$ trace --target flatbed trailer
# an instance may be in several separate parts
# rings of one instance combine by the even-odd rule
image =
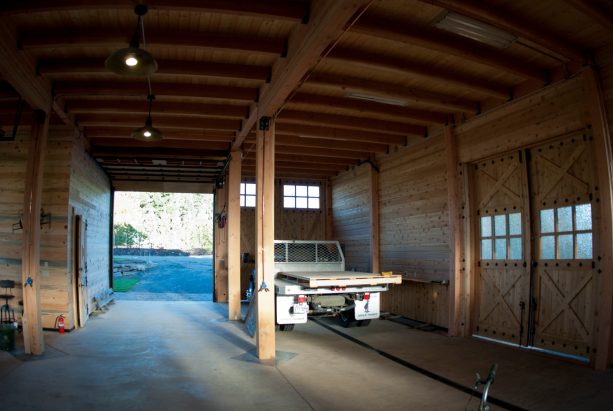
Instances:
[[[386,275],[375,273],[349,271],[345,270],[345,261],[343,252],[338,241],[293,241],[275,240],[275,272],[276,322],[281,330],[292,330],[294,324],[305,323],[309,317],[337,316],[343,326],[365,326],[380,316],[380,293],[388,290],[391,284],[400,284],[402,280],[400,275]]]

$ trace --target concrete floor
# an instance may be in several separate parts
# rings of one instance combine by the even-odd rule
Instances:
[[[277,333],[278,362],[276,367],[259,364],[253,354],[254,342],[243,330],[242,324],[225,320],[226,305],[208,302],[117,301],[107,313],[92,317],[84,329],[62,335],[52,332],[44,333],[48,351],[42,357],[32,358],[0,352],[0,410],[172,410],[195,409],[218,410],[431,410],[477,410],[478,400],[474,397],[466,408],[469,396],[465,393],[400,365],[350,341],[313,322],[298,326],[293,332]],[[493,362],[499,362],[499,372],[491,391],[492,396],[527,409],[609,409],[613,403],[613,372],[598,373],[586,367],[540,355],[473,339],[449,338],[435,333],[419,331],[388,321],[374,321],[370,327],[340,330],[374,347],[464,385],[472,386],[475,371],[485,374]]]

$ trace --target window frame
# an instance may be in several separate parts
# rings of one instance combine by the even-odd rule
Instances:
[[[239,200],[241,208],[255,208],[256,204],[257,188],[256,183],[248,181],[242,181],[240,184],[240,191],[239,196],[240,196]],[[253,186],[255,190],[253,194],[247,192],[247,186]],[[253,205],[248,205],[247,198],[253,198]]]
[[[593,208],[591,202],[580,203],[540,209],[538,212],[539,224],[538,230],[539,238],[539,246],[538,250],[539,260],[554,261],[593,260],[594,254],[594,231]],[[590,205],[590,229],[577,230],[577,214],[576,207]],[[590,234],[591,238],[591,253],[590,257],[586,257],[578,258],[579,250],[577,240],[577,236],[581,234]],[[571,207],[571,226],[570,230],[559,231],[559,217],[558,210]],[[562,258],[560,251],[560,236],[567,236],[570,235],[572,240],[572,258]],[[553,212],[553,231],[543,232],[543,225],[542,212],[550,210]],[[553,238],[554,254],[554,258],[543,258],[543,238]]]
[[[522,216],[522,212],[514,210],[513,212],[495,214],[491,214],[479,216],[479,259],[485,261],[520,261],[524,259],[524,244],[523,240],[524,234],[524,230]],[[520,230],[520,234],[511,234],[510,215],[519,214]],[[511,248],[511,239],[520,239],[520,249],[521,255],[517,258],[511,258],[512,251]],[[498,258],[496,250],[496,241],[496,240],[505,239],[505,254],[504,258]],[[505,226],[505,230],[504,234],[497,234],[496,229],[496,217],[499,217],[504,215]],[[485,240],[490,242],[490,258],[483,258],[483,241]],[[490,218],[489,236],[483,236],[483,222],[485,218]]]
[[[284,210],[315,211],[321,211],[321,185],[289,183],[284,183],[282,186],[282,204]],[[306,190],[306,195],[298,195],[298,187],[304,187]],[[306,207],[298,207],[299,199],[306,201]],[[317,199],[317,207],[311,207],[311,200]],[[287,199],[293,199],[293,206],[287,206]],[[288,194],[286,189],[293,186],[293,194]],[[317,189],[316,195],[311,193],[311,189]]]

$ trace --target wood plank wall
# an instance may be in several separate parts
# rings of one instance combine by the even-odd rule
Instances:
[[[346,262],[346,269],[366,272],[370,271],[370,229],[369,164],[364,164],[336,177],[332,181],[332,220],[333,224],[332,239],[340,241],[344,250]]]
[[[313,181],[307,182],[282,180],[278,179],[276,183],[275,196],[275,240],[325,240],[326,208],[326,193],[324,181]],[[312,211],[296,210],[284,210],[283,205],[283,184],[320,185],[320,209]],[[241,254],[248,253],[253,259],[255,251],[255,208],[241,207]],[[254,262],[241,262],[241,298],[244,299],[249,280],[249,276],[254,267]]]
[[[110,207],[111,185],[109,178],[97,163],[85,152],[83,139],[77,135],[72,148],[69,199],[69,218],[68,225],[69,251],[77,244],[72,244],[72,209],[76,215],[81,215],[87,226],[86,233],[86,256],[88,295],[88,313],[92,312],[96,307],[93,299],[109,289],[109,264],[110,216],[113,211]],[[68,271],[70,287],[69,292],[70,302],[75,288],[71,276],[73,260],[68,258]],[[69,318],[73,318],[72,314]]]
[[[82,146],[76,146],[73,131],[66,127],[51,127],[43,179],[42,209],[51,215],[51,223],[43,226],[41,233],[41,261],[40,290],[43,328],[53,328],[58,314],[65,314],[68,329],[73,327],[70,263],[70,236],[71,214],[68,208],[72,202],[86,215],[90,215],[94,224],[90,244],[88,267],[93,273],[89,284],[92,288],[90,295],[95,296],[104,277],[108,288],[108,229],[110,186],[104,174],[83,150]],[[22,230],[12,232],[12,225],[19,222],[23,204],[25,171],[30,141],[29,128],[21,127],[15,142],[0,142],[0,279],[13,279],[17,284],[13,292],[16,297],[11,303],[20,321],[22,310],[20,303],[22,299],[21,260]],[[69,191],[70,184],[76,185],[72,197]],[[92,215],[90,209],[96,210]]]
[[[448,323],[448,286],[437,282],[449,280],[448,220],[445,155],[442,132],[412,146],[396,148],[390,153],[376,157],[380,168],[381,270],[401,273],[410,279],[424,280],[428,282],[406,281],[383,296],[383,309],[419,320],[446,327]],[[572,78],[478,116],[456,128],[460,161],[469,162],[540,142],[587,127],[589,122],[584,89],[581,78]],[[334,216],[342,219],[334,222],[334,227],[353,224],[335,232],[337,239],[345,243],[349,266],[362,263],[360,259],[354,261],[353,257],[360,254],[361,244],[356,243],[353,251],[352,238],[368,237],[367,225],[356,216],[353,221],[341,218],[355,212],[355,204],[360,204],[366,194],[354,189],[360,178],[360,167],[332,179],[333,210],[338,209]],[[613,69],[608,65],[603,74],[608,105],[613,99]],[[468,302],[469,290],[465,285],[462,291],[462,300]],[[608,118],[613,119],[610,108]],[[344,203],[335,204],[336,199]],[[470,274],[470,267],[465,271]]]

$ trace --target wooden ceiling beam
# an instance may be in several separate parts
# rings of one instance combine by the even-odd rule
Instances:
[[[373,0],[348,0],[344,1],[322,0],[313,4],[312,14],[307,24],[298,26],[290,33],[287,50],[288,54],[287,58],[279,58],[273,65],[271,83],[261,86],[260,91],[261,100],[253,105],[249,116],[244,122],[236,137],[233,148],[238,149],[253,128],[258,118],[262,116],[273,117],[283,105],[291,94],[295,91],[307,75],[336,43],[340,37],[357,18],[364,11],[369,7]]]
[[[152,116],[154,126],[162,129],[167,126],[176,129],[197,129],[220,130],[237,130],[240,126],[240,120],[213,118],[197,117],[170,117],[162,115]],[[89,127],[89,126],[114,127],[140,127],[144,125],[146,116],[135,114],[79,114],[76,118],[79,125]]]
[[[280,167],[275,164],[275,174],[277,178],[279,174],[284,174],[301,175],[310,176],[315,175],[319,177],[325,176],[326,177],[330,177],[338,174],[339,171],[318,169],[318,170],[295,168],[297,167]],[[255,171],[255,166],[245,166],[242,173],[249,175],[253,175]]]
[[[239,35],[230,33],[206,32],[182,32],[178,30],[154,30],[150,28],[147,33],[147,47],[152,48],[158,47],[179,48],[201,48],[229,50],[235,52],[260,53],[266,54],[281,55],[285,52],[285,39],[279,38],[259,38],[253,35]],[[134,27],[111,29],[90,29],[82,28],[75,30],[28,31],[20,34],[17,44],[26,50],[35,48],[52,49],[78,48],[82,49],[101,48],[112,48],[127,47],[133,33]]]
[[[152,115],[163,114],[182,116],[223,117],[240,119],[244,117],[248,114],[248,106],[244,105],[228,105],[197,103],[190,103],[159,101],[156,100],[152,106]],[[128,101],[121,100],[68,100],[65,107],[67,111],[74,114],[97,113],[147,114],[148,109],[147,105],[141,100]]]
[[[336,97],[303,93],[296,93],[292,98],[291,103],[320,106],[327,106],[359,112],[367,112],[400,117],[417,121],[426,124],[441,124],[445,122],[447,118],[445,113],[424,110],[387,104],[359,100],[346,97]],[[412,133],[406,134],[423,135],[424,128],[419,127],[414,129]]]
[[[319,72],[311,74],[308,80],[308,84],[313,84],[320,85],[342,90],[346,92],[354,91],[372,94],[376,96],[388,97],[406,99],[408,102],[433,106],[447,111],[454,112],[459,111],[472,114],[478,111],[479,103],[468,99],[464,99],[449,95],[430,91],[413,87],[404,87],[400,85],[387,83],[370,79],[349,76],[337,75]]]
[[[325,149],[338,149],[352,151],[367,151],[377,153],[384,153],[388,151],[388,145],[384,144],[364,142],[359,142],[336,140],[317,138],[310,138],[300,137],[293,135],[284,135],[283,133],[276,131],[276,144],[281,145],[299,147],[313,147]]]
[[[528,63],[520,61],[493,47],[485,45],[476,41],[436,29],[425,27],[415,27],[403,21],[374,15],[365,15],[352,27],[351,31],[358,33],[420,47],[451,55],[495,68],[504,72],[508,72],[527,79],[541,80],[544,84],[547,80],[547,70],[532,66]]]
[[[594,0],[566,0],[566,2],[570,4],[575,8],[588,17],[595,21],[604,28],[613,31],[613,15],[604,7],[598,2]]]
[[[359,117],[303,111],[298,110],[284,109],[276,120],[276,124],[284,124],[291,123],[311,125],[320,125],[359,130],[362,131],[372,131],[384,134],[409,135],[418,135],[423,136],[426,132],[426,127],[407,123],[374,119],[365,117],[363,112]]]
[[[318,174],[316,171],[314,172],[310,170],[304,171],[297,170],[291,171],[279,171],[275,170],[275,179],[291,180],[296,181],[320,181],[329,180],[330,176]],[[252,171],[248,170],[243,170],[242,177],[248,179],[255,179],[255,170]]]
[[[202,61],[191,61],[161,60],[157,59],[159,70],[152,76],[155,78],[163,75],[197,77],[214,77],[248,79],[266,81],[270,75],[270,68],[266,66],[258,66],[254,65],[221,63]],[[37,72],[43,76],[51,76],[54,78],[59,78],[69,76],[76,74],[100,74],[109,75],[109,71],[104,66],[105,59],[94,59],[46,59],[38,61],[37,66]]]
[[[371,153],[364,151],[350,151],[346,150],[330,149],[323,150],[319,148],[303,147],[299,147],[276,144],[275,147],[275,152],[281,154],[294,154],[309,155],[325,157],[348,158],[346,159],[363,160],[368,159]]]
[[[366,52],[362,50],[346,47],[337,47],[328,55],[328,59],[340,60],[344,65],[348,62],[367,66],[377,70],[382,68],[401,72],[405,75],[412,73],[421,76],[429,78],[448,84],[453,84],[460,87],[478,92],[491,97],[505,100],[509,98],[510,92],[507,86],[486,81],[480,78],[451,72],[450,69],[446,69],[434,67],[428,64],[411,61],[400,57],[396,57],[377,53]]]
[[[579,62],[585,61],[586,54],[584,50],[556,34],[547,31],[542,24],[532,21],[528,21],[525,16],[517,16],[502,7],[490,5],[482,1],[474,0],[419,0],[421,1],[483,22],[530,41],[571,60]],[[569,2],[585,4],[584,0],[579,1],[569,0]]]
[[[73,98],[96,96],[138,96],[143,98],[143,103],[146,107],[146,97],[148,93],[146,82],[110,81],[92,82],[94,81],[67,81],[55,83],[54,89],[57,96],[61,96],[68,99]],[[176,83],[153,83],[153,90],[156,96],[190,97],[197,98],[213,98],[246,101],[255,101],[257,98],[257,89],[245,87],[208,85]]]
[[[188,141],[193,140],[197,141],[220,142],[231,142],[235,133],[234,131],[215,131],[203,130],[199,131],[193,130],[177,129],[165,127],[163,131],[165,140],[181,140]],[[85,127],[84,131],[87,137],[91,138],[114,138],[131,139],[131,133],[134,127]]]
[[[308,0],[269,0],[265,1],[237,0],[147,0],[147,5],[151,11],[158,11],[216,13],[232,14],[242,16],[249,16],[268,17],[293,21],[305,20],[308,12]],[[3,0],[0,4],[0,10],[15,13],[27,13],[65,11],[106,10],[108,9],[133,10],[135,2],[120,0],[80,1],[68,0],[55,0],[51,2],[44,0]]]
[[[98,137],[89,139],[93,147],[100,148],[104,147],[119,148],[136,148],[141,147],[144,145],[148,148],[161,148],[184,149],[217,150],[227,150],[229,146],[229,142],[209,141],[199,140],[176,140],[166,139],[159,141],[154,141],[143,143],[142,141],[129,138],[102,138]]]
[[[214,160],[225,161],[227,150],[197,150],[190,148],[186,149],[176,148],[165,148],[149,147],[142,143],[138,146],[134,147],[123,147],[119,148],[109,147],[92,147],[91,153],[94,158],[127,159],[125,158],[140,159],[152,159],[169,160],[173,159],[184,160]]]
[[[276,125],[276,133],[284,135],[295,136],[307,138],[321,138],[338,141],[345,141],[358,146],[364,143],[373,143],[399,145],[406,145],[406,136],[383,134],[374,132],[357,130],[352,130],[322,126],[318,126],[286,123]]]
[[[310,170],[323,170],[344,171],[349,167],[347,165],[343,165],[323,163],[316,163],[308,161],[297,162],[278,160],[275,161],[275,165],[285,168],[289,168],[293,167],[297,169]],[[242,162],[243,166],[248,167],[255,167],[255,159],[244,159]]]
[[[304,153],[300,154],[284,153],[276,153],[275,160],[280,161],[292,162],[297,164],[307,162],[313,164],[321,164],[345,166],[347,167],[354,166],[359,164],[359,160],[346,158],[335,158],[325,157],[315,154],[310,154]],[[248,160],[255,160],[255,155],[254,150],[244,152],[243,161]]]

